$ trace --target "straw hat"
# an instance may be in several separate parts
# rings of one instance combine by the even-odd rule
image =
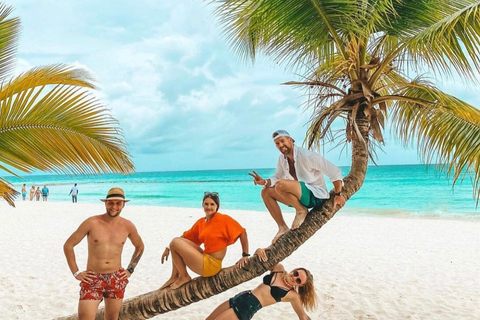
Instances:
[[[131,201],[125,199],[125,194],[122,188],[114,187],[109,190],[105,199],[99,199],[104,202],[110,200],[121,200],[125,202]]]

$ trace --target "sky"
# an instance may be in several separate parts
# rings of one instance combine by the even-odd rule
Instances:
[[[61,63],[83,67],[94,74],[100,90],[96,93],[120,124],[137,172],[150,171],[265,168],[274,168],[279,154],[270,137],[276,129],[286,129],[295,139],[298,146],[302,144],[312,111],[303,109],[306,93],[280,83],[302,79],[295,71],[274,63],[264,56],[254,63],[242,60],[229,46],[218,20],[213,13],[215,7],[207,1],[195,0],[168,1],[164,0],[109,1],[87,0],[13,0],[5,3],[15,9],[11,15],[20,17],[22,26],[18,50],[18,73],[37,66]],[[376,163],[380,165],[420,163],[415,146],[404,147],[386,130],[384,151],[377,151]],[[463,86],[460,82],[452,80],[439,84],[446,91],[478,106],[480,102],[472,88]],[[350,144],[343,148],[326,143],[321,152],[330,161],[341,166],[350,164]]]

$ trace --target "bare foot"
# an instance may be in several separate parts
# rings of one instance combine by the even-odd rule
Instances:
[[[296,214],[295,218],[292,224],[292,230],[296,229],[301,226],[301,225],[304,221],[308,213],[308,210],[304,210],[306,211],[297,211]]]
[[[160,287],[160,291],[161,290],[170,286],[178,279],[178,275],[177,277],[172,277]]]
[[[276,243],[277,240],[287,232],[289,231],[289,228],[285,227],[284,228],[280,228],[279,230],[272,241],[272,244]]]
[[[186,277],[181,277],[177,278],[177,280],[170,286],[172,289],[176,289],[187,283],[191,280],[191,277],[187,275]]]

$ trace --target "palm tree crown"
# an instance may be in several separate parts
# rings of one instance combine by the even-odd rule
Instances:
[[[358,114],[366,115],[371,139],[368,148],[370,155],[375,149],[375,141],[383,143],[383,129],[388,115],[394,135],[405,143],[416,141],[422,158],[427,163],[438,163],[443,170],[454,175],[454,183],[467,171],[474,173],[477,202],[480,195],[480,111],[467,103],[440,90],[424,74],[408,77],[417,70],[429,70],[432,76],[451,75],[453,71],[465,80],[476,81],[475,76],[480,67],[480,2],[471,0],[341,0],[264,0],[254,1],[232,0],[213,0],[220,4],[216,9],[232,47],[241,57],[254,59],[260,50],[276,61],[305,71],[305,80],[285,83],[307,87],[310,94],[309,104],[313,110],[312,121],[305,140],[311,148],[329,133],[332,122],[338,118],[345,120],[345,141],[351,141],[355,136],[366,143],[360,134],[356,119]]]

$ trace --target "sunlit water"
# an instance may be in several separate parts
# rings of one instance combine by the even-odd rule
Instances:
[[[27,183],[27,192],[32,185],[42,187],[46,184],[50,190],[49,201],[70,202],[69,192],[74,183],[78,184],[79,191],[78,202],[97,202],[106,195],[108,189],[114,186],[122,187],[131,201],[130,205],[142,205],[184,207],[200,207],[203,191],[216,191],[220,193],[222,209],[255,210],[265,210],[260,194],[261,187],[253,185],[248,169],[231,170],[184,171],[172,172],[144,172],[128,175],[111,174],[75,176],[59,175],[26,175],[23,180],[13,177],[6,177],[19,192],[23,183]],[[475,218],[480,217],[480,211],[476,206],[471,179],[467,174],[463,182],[458,182],[452,189],[452,181],[447,179],[446,174],[436,171],[433,166],[415,165],[405,165],[401,166],[369,166],[366,179],[361,189],[348,202],[339,214],[375,215],[458,217]],[[265,178],[273,174],[274,169],[254,169]],[[342,167],[342,171],[345,176],[349,171],[349,167]]]

